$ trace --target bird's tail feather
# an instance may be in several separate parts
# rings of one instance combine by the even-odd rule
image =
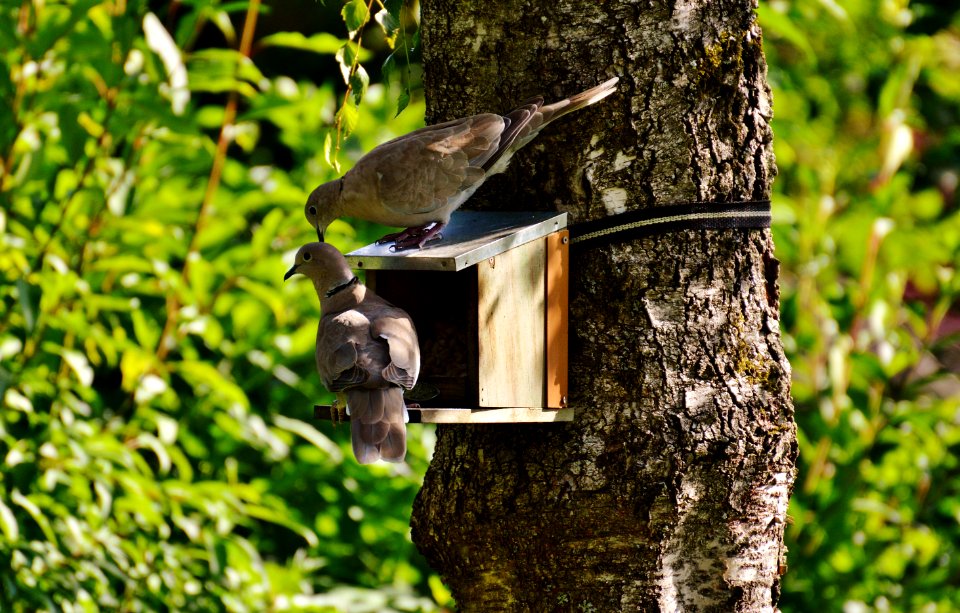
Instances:
[[[406,451],[406,433],[405,426],[407,411],[404,402],[401,388],[397,387],[372,389],[355,389],[347,392],[347,403],[350,410],[352,445],[357,461],[362,464],[369,464],[381,459],[390,462],[403,462]]]
[[[542,106],[540,110],[544,117],[541,127],[564,115],[595,103],[615,92],[619,77],[614,77],[597,86],[558,102]]]
[[[599,101],[615,92],[619,78],[615,77],[595,87],[560,101],[544,106],[542,96],[530,99],[504,117],[509,122],[501,137],[497,151],[481,165],[488,175],[498,174],[506,169],[513,154],[532,140],[548,124],[562,116]]]

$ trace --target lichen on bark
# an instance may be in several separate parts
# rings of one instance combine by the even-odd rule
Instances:
[[[414,541],[451,587],[463,611],[619,610],[771,611],[776,605],[784,553],[782,539],[796,450],[787,361],[781,348],[773,245],[768,231],[718,230],[659,235],[573,253],[571,287],[571,400],[578,413],[572,424],[440,427],[435,456],[413,510]],[[566,210],[574,223],[623,211],[685,201],[724,201],[768,198],[775,169],[770,128],[771,104],[760,40],[751,2],[634,2],[484,3],[425,0],[421,9],[429,121],[439,121],[479,111],[500,110],[537,93],[553,101],[619,74],[619,92],[596,106],[556,122],[516,157],[507,174],[489,180],[468,208]]]

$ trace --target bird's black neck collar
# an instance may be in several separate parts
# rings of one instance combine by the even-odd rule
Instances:
[[[346,289],[354,285],[359,283],[358,277],[354,276],[349,280],[343,283],[332,288],[326,292],[325,297],[329,298]]]

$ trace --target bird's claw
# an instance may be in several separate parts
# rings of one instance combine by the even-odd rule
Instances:
[[[426,243],[436,240],[441,240],[443,237],[442,233],[437,233],[426,238],[415,237],[402,241],[397,241],[390,248],[390,252],[396,252],[414,248],[422,249]]]
[[[330,415],[331,421],[334,427],[343,422],[342,408],[340,405],[340,400],[336,398],[330,407]]]
[[[394,233],[390,234],[384,236],[377,240],[374,244],[381,245],[395,241],[397,236],[403,233]]]
[[[443,234],[439,231],[446,225],[439,222],[428,225],[408,228],[400,232],[386,235],[377,240],[376,244],[394,243],[388,248],[392,252],[397,252],[408,249],[415,248],[422,249],[425,244],[433,240],[443,239]]]
[[[396,243],[409,241],[411,239],[418,238],[426,233],[426,226],[420,226],[408,228],[400,232],[392,233],[385,235],[376,241],[376,244]]]

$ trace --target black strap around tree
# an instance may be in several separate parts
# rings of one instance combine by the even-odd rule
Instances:
[[[771,209],[769,200],[756,201],[689,203],[661,206],[627,212],[569,226],[572,245],[576,247],[593,247],[649,235],[689,229],[721,229],[738,228],[759,229],[771,227]]]

